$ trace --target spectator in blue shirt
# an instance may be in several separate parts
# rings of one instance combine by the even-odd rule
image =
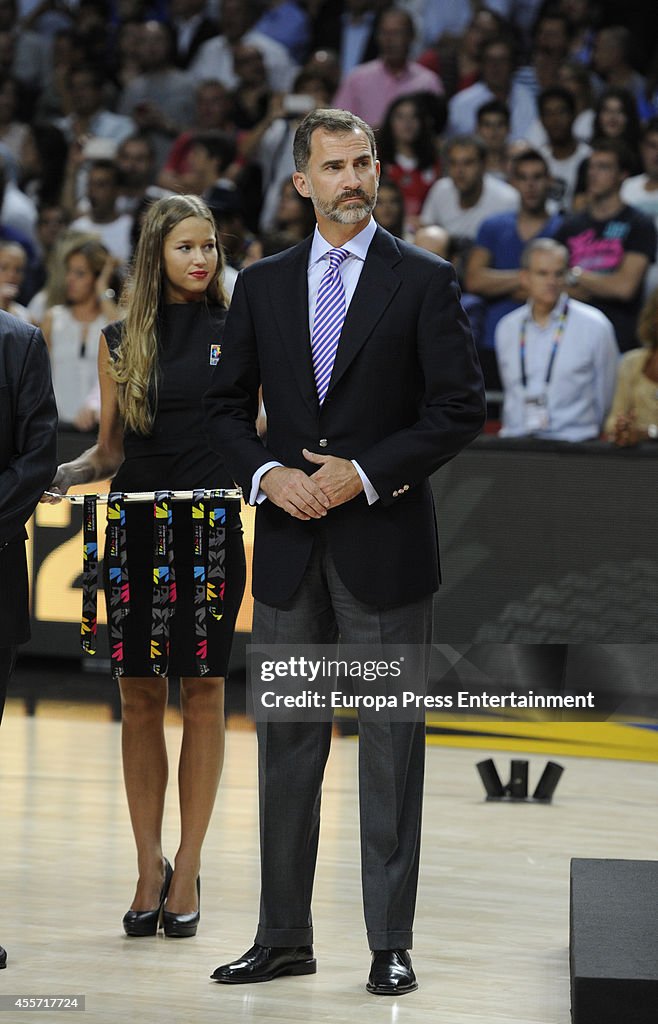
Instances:
[[[487,349],[493,349],[496,324],[502,317],[522,304],[528,298],[521,282],[521,255],[527,243],[538,237],[553,237],[561,222],[561,218],[548,212],[546,204],[551,182],[546,160],[537,150],[527,149],[512,159],[510,182],[518,190],[520,197],[519,211],[497,214],[484,220],[477,233],[475,244],[470,253],[465,274],[466,290],[486,300],[485,326],[481,346]]]

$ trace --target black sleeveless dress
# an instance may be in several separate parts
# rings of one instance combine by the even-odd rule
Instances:
[[[235,486],[220,458],[209,447],[205,436],[202,400],[219,355],[226,312],[221,308],[198,303],[164,305],[159,319],[157,404],[152,433],[146,437],[127,430],[124,435],[124,461],[112,482],[112,490],[121,492],[231,488]],[[126,503],[126,543],[131,609],[123,621],[123,673],[127,676],[153,676],[150,654],[153,563],[153,506],[152,502]],[[171,618],[168,675],[192,677],[199,675],[196,651],[192,502],[173,501],[173,544],[177,594],[175,613]],[[227,502],[224,606],[221,620],[207,614],[207,667],[211,676],[225,676],[238,612],[244,591],[246,570],[238,501]],[[115,357],[121,342],[122,321],[103,329],[111,355]],[[110,606],[106,534],[105,589],[108,610]]]

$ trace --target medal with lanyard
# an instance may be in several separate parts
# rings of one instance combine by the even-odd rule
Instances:
[[[538,394],[527,394],[528,385],[526,363],[526,337],[528,318],[523,319],[520,340],[520,367],[521,383],[525,393],[524,402],[524,413],[525,433],[530,434],[536,434],[548,430],[550,423],[548,403],[548,387],[550,383],[557,353],[564,334],[568,312],[568,300],[560,313],[553,337],[549,358],[544,378],[544,390]]]

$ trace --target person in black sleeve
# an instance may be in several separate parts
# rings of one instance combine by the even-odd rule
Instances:
[[[593,143],[587,171],[589,205],[586,211],[566,218],[554,237],[568,247],[570,256],[567,282],[571,297],[596,306],[613,322],[620,351],[625,352],[638,346],[636,325],[641,306],[643,285],[648,266],[654,260],[656,249],[656,230],[652,221],[639,211],[625,204],[620,195],[621,185],[632,169],[632,155],[623,143],[615,140],[603,140]]]
[[[199,918],[199,873],[201,848],[213,807],[223,759],[224,735],[223,687],[235,624],[244,589],[245,565],[239,512],[226,507],[225,586],[222,618],[205,614],[207,638],[199,647],[197,596],[194,580],[196,532],[191,503],[173,502],[173,545],[177,597],[171,622],[169,659],[154,658],[153,581],[153,502],[125,505],[125,538],[129,583],[129,612],[123,621],[122,645],[111,648],[122,697],[124,775],[131,820],[137,847],[139,877],[134,900],[122,923],[130,936],[154,935],[162,924],[168,937],[194,936]],[[234,485],[220,457],[212,453],[205,440],[201,400],[219,358],[227,301],[221,281],[223,260],[212,215],[202,200],[194,196],[172,196],[156,201],[147,213],[136,254],[125,319],[103,330],[99,352],[101,419],[97,444],[72,462],[60,465],[52,487],[64,494],[70,486],[113,476],[112,492],[230,488]],[[161,832],[168,767],[163,728],[168,674],[180,676],[183,736],[179,768],[181,838],[173,869],[162,855]],[[111,609],[111,585],[107,577],[107,561],[112,552],[106,543],[106,595]],[[210,530],[206,523],[203,545],[208,548]]]
[[[57,416],[47,349],[41,331],[0,310],[0,722],[3,714],[8,684],[18,645],[29,640],[28,579],[25,546],[25,525],[55,469]],[[7,964],[7,952],[0,946],[0,969]]]

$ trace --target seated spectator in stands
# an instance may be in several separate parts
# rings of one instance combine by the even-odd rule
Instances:
[[[27,29],[21,28],[18,4],[15,0],[4,0],[0,5],[0,35],[2,39],[2,47],[6,54],[6,71],[19,81],[24,91],[29,91],[33,96],[38,94],[44,87],[46,83],[49,55],[48,40],[37,32]]]
[[[157,184],[164,189],[182,192],[186,191],[186,176],[189,170],[187,162],[193,136],[198,132],[218,130],[234,133],[232,98],[225,86],[217,80],[205,80],[198,83],[195,89],[195,116],[189,127],[175,139],[157,179]]]
[[[568,256],[566,248],[552,239],[540,238],[530,242],[523,253],[521,279],[528,296],[527,304],[503,317],[496,328],[495,347],[504,395],[500,436],[506,437],[530,436],[578,443],[598,437],[611,404],[619,355],[612,325],[598,309],[568,297],[564,290]]]
[[[28,309],[30,321],[39,327],[45,306],[35,302],[36,296],[44,289],[52,261],[55,257],[58,243],[67,229],[69,222],[68,212],[62,206],[55,204],[43,204],[39,207],[36,231],[37,253],[37,259],[33,268],[31,278],[31,294]]]
[[[406,239],[404,198],[400,187],[396,182],[382,178],[379,185],[376,204],[372,214],[379,225],[400,239]]]
[[[255,24],[261,10],[257,0],[222,0],[220,15],[221,34],[203,43],[189,67],[190,72],[195,80],[218,79],[230,90],[236,88],[238,82],[233,59],[233,49],[240,43],[257,47],[263,56],[270,89],[276,92],[286,92],[290,89],[297,67],[285,47],[268,36],[255,30]]]
[[[131,255],[130,235],[132,223],[132,215],[118,213],[117,204],[119,193],[119,169],[115,161],[99,160],[92,163],[89,171],[86,197],[89,207],[89,213],[76,218],[71,225],[72,229],[96,234],[111,254],[121,264],[125,266]]]
[[[629,91],[637,103],[644,95],[646,83],[642,75],[632,67],[631,56],[633,43],[632,34],[625,25],[603,27],[597,32],[592,53],[592,65],[594,70],[608,87],[622,88]]]
[[[121,213],[133,214],[140,201],[146,196],[153,201],[169,193],[153,183],[156,171],[155,151],[148,135],[133,134],[122,141],[118,148],[115,161],[119,171],[119,194],[117,200],[117,210]]]
[[[561,222],[561,217],[549,214],[546,205],[550,187],[550,180],[546,161],[537,150],[525,150],[512,159],[510,182],[519,192],[520,204],[518,212],[499,213],[485,219],[480,226],[474,245],[469,254],[464,279],[466,291],[486,299],[485,331],[480,343],[481,347],[493,349],[495,329],[500,319],[523,303],[527,297],[522,285],[521,257],[526,245],[535,238],[554,236]]]
[[[488,100],[497,99],[505,103],[510,111],[510,134],[512,139],[524,138],[537,113],[534,96],[526,86],[514,81],[515,59],[514,44],[505,36],[498,36],[484,40],[481,49],[481,66],[482,80],[455,94],[449,102],[449,117],[448,130],[451,135],[465,134],[475,132],[477,111]]]
[[[617,381],[611,409],[605,425],[608,439],[621,447],[631,446],[645,440],[658,441],[658,289],[654,289],[642,310],[638,322],[638,336],[644,347],[632,350],[623,355],[618,367]]]
[[[400,96],[421,91],[443,94],[443,85],[438,75],[409,59],[414,36],[413,20],[407,12],[395,9],[388,9],[381,14],[377,30],[377,41],[380,57],[355,68],[342,82],[334,98],[334,107],[350,110],[375,128],[380,125],[390,104]]]
[[[569,21],[565,15],[550,6],[539,14],[532,31],[532,43],[530,55],[530,63],[518,70],[515,77],[517,81],[527,86],[536,97],[543,91],[558,84],[558,70],[561,63],[568,57],[571,33]]]
[[[295,238],[297,243],[310,235],[314,229],[313,209],[310,201],[300,195],[291,180],[282,182],[279,201],[276,211],[273,226],[273,230],[278,233],[284,232],[288,235]]]
[[[176,67],[174,63],[174,52],[175,42],[171,28],[166,22],[148,21],[141,26],[139,54],[141,73],[126,85],[121,96],[118,108],[120,113],[132,119],[140,132],[148,134],[154,144],[158,166],[163,164],[174,137],[191,122],[194,115],[194,82],[188,73]]]
[[[57,205],[65,200],[65,182],[69,149],[64,133],[57,126],[47,123],[37,123],[29,125],[24,139],[20,157],[20,183],[23,191],[37,207],[43,204]]]
[[[624,179],[621,189],[621,199],[653,220],[658,230],[658,117],[653,117],[644,126],[640,148],[640,153],[643,169],[643,173]]]
[[[115,263],[108,251],[100,242],[87,240],[70,247],[65,262],[65,302],[46,309],[41,326],[50,353],[53,381],[60,422],[71,424],[81,430],[90,430],[98,423],[99,407],[96,397],[98,345],[102,328],[117,318],[118,308],[114,300],[114,292],[110,287],[114,277]]]
[[[231,93],[233,116],[236,128],[240,131],[249,131],[261,122],[266,116],[273,94],[269,82],[262,54],[258,47],[248,43],[238,43],[233,49],[233,60],[237,83]]]
[[[189,156],[189,187],[190,191],[208,201],[212,198],[216,203],[220,202],[225,193],[231,193],[230,198],[240,204],[241,197],[236,185],[235,176],[237,169],[235,165],[236,149],[234,138],[228,133],[217,131],[210,131],[193,135]]]
[[[447,174],[432,186],[423,206],[420,219],[422,225],[437,224],[445,228],[453,238],[473,240],[482,222],[494,213],[518,210],[519,198],[517,190],[510,185],[485,173],[486,148],[476,136],[457,136],[448,140],[443,149],[443,163]]]
[[[26,272],[28,261],[27,253],[19,243],[11,241],[0,241],[0,309],[24,321],[29,323],[29,315],[26,307],[17,301]]]
[[[623,142],[628,150],[629,166],[629,174],[634,175],[640,172],[639,148],[641,135],[641,126],[636,105],[631,93],[626,89],[611,87],[602,92],[596,103],[593,125],[592,141],[606,139]],[[576,211],[585,208],[588,202],[587,189],[587,180],[588,158],[584,158],[580,165],[577,176],[573,207]]]
[[[571,60],[566,60],[558,67],[558,84],[568,90],[574,98],[576,115],[573,125],[573,135],[581,141],[589,142],[593,135],[593,124],[595,115],[594,106],[594,95],[590,73],[583,65]],[[529,132],[528,138],[536,144],[540,144],[546,142],[545,134],[537,138]]]
[[[486,173],[506,182],[509,171],[509,153],[508,149],[510,122],[509,110],[504,102],[495,99],[485,102],[478,110],[476,116],[476,133],[486,147],[485,169]]]
[[[398,98],[390,105],[378,133],[378,153],[383,175],[398,184],[403,195],[406,221],[412,226],[416,226],[425,199],[431,187],[440,175],[440,166],[424,100],[415,94]]]
[[[586,67],[591,64],[596,31],[601,19],[601,11],[599,0],[559,0],[559,10],[566,15],[569,22],[571,39],[569,51],[569,58],[572,63]]]
[[[0,153],[0,224],[18,233],[15,239],[22,243],[25,238],[29,239],[30,250],[33,251],[37,214],[36,203],[18,187],[13,176],[16,170],[12,165],[12,158],[10,154],[6,158]]]
[[[320,0],[319,8],[312,21],[310,47],[311,52],[319,50],[331,50],[338,54],[340,63],[336,84],[358,65],[375,59],[378,55],[376,36],[377,13],[381,7],[380,0]]]
[[[17,162],[20,158],[20,154],[23,140],[27,131],[27,124],[18,118],[18,103],[19,87],[17,81],[10,76],[3,76],[0,80],[0,141],[10,152]]]
[[[444,85],[446,96],[451,97],[455,94],[472,86],[480,77],[480,57],[481,47],[485,39],[499,35],[503,30],[505,22],[503,18],[484,6],[472,13],[469,23],[461,35],[444,34],[419,56],[419,63],[439,73]],[[471,14],[466,5],[458,5],[467,15]]]
[[[574,298],[591,303],[603,311],[614,325],[619,349],[624,352],[637,346],[636,323],[642,301],[643,286],[646,272],[656,253],[656,229],[652,221],[643,214],[623,202],[620,191],[632,165],[632,157],[623,143],[611,139],[593,142],[588,164],[587,189],[589,200],[588,210],[567,217],[556,233],[556,238],[568,246],[570,257],[569,291]]]
[[[571,210],[580,166],[583,160],[590,155],[591,149],[587,143],[578,140],[573,133],[573,128],[576,112],[575,100],[570,92],[561,85],[542,91],[538,98],[538,106],[541,123],[546,135],[547,141],[538,148],[546,160],[552,180],[551,197],[559,209],[566,212]]]
[[[272,230],[282,185],[294,174],[293,142],[296,130],[304,116],[316,107],[329,107],[332,94],[330,81],[320,72],[304,69],[296,76],[292,92],[283,96],[276,94],[272,96],[265,116],[252,130],[241,134],[238,141],[238,150],[241,158],[253,167],[257,167],[260,174],[261,205],[258,222],[260,233]]]
[[[64,134],[69,143],[77,142],[83,145],[91,138],[108,139],[118,143],[135,132],[136,125],[131,118],[111,111],[105,106],[103,88],[105,81],[102,69],[88,66],[73,66],[68,73],[69,113],[64,117],[58,118],[55,124]]]
[[[169,16],[175,35],[176,48],[175,53],[175,63],[179,68],[184,69],[188,67],[203,43],[219,34],[220,30],[219,23],[213,18],[207,16],[206,9],[208,5],[206,0],[170,0],[169,7]]]
[[[130,16],[124,19],[118,24],[115,37],[112,70],[112,76],[120,90],[125,90],[126,86],[141,74],[140,55],[141,43],[142,19]]]
[[[55,32],[50,45],[51,49],[45,85],[32,108],[31,116],[43,120],[50,120],[67,115],[70,101],[69,74],[73,67],[87,65],[89,60],[84,48],[84,39],[71,27],[64,27]]]
[[[308,52],[310,44],[310,20],[305,3],[301,3],[296,0],[267,0],[264,4],[265,9],[254,26],[254,30],[283,45],[289,53],[295,64],[302,64]]]

